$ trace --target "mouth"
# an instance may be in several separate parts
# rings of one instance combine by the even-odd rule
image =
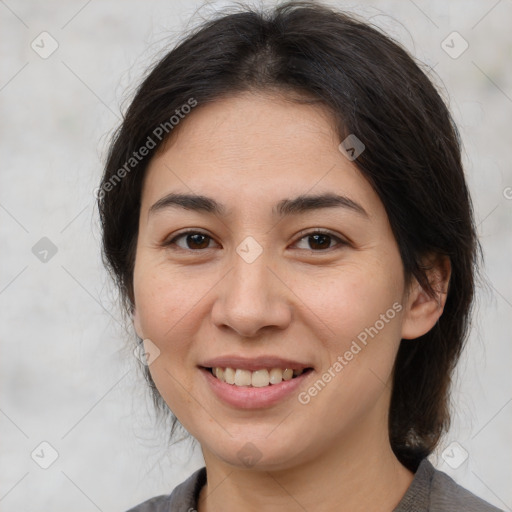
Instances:
[[[235,355],[226,355],[202,361],[198,367],[204,377],[207,388],[223,403],[240,410],[270,409],[293,398],[315,370],[314,366],[294,360],[267,355],[252,358],[242,357]]]
[[[237,387],[246,387],[261,388],[278,385],[285,381],[289,381],[313,370],[311,367],[301,368],[282,368],[276,367],[266,368],[262,368],[252,371],[247,369],[216,366],[211,367],[201,367],[206,371],[210,372],[213,377],[222,382]]]

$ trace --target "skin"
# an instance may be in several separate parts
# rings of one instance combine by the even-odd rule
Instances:
[[[450,263],[435,260],[431,274],[441,292],[435,297],[428,296],[415,281],[406,287],[401,259],[383,204],[353,163],[338,150],[339,141],[328,113],[318,106],[304,105],[268,93],[246,93],[197,107],[172,133],[172,138],[152,160],[144,180],[134,278],[134,325],[139,336],[154,343],[161,352],[149,368],[159,391],[182,425],[201,443],[209,481],[200,494],[199,512],[244,510],[393,511],[414,477],[394,456],[388,439],[388,419],[393,365],[401,338],[413,339],[429,331],[442,313]],[[371,326],[396,303],[402,308],[354,358],[306,405],[300,403],[296,393],[271,407],[246,411],[226,404],[213,394],[197,366],[202,360],[228,354],[255,358],[264,354],[306,362],[313,368],[298,391],[308,390],[366,328]],[[350,208],[332,207],[279,217],[272,210],[281,199],[327,192],[346,196],[366,210],[366,216]],[[170,192],[211,196],[227,209],[226,216],[172,206],[150,213],[151,206]],[[254,238],[263,250],[260,257],[248,264],[235,250],[248,235]],[[248,468],[237,454],[249,441],[258,449],[259,461]],[[307,234],[317,227],[333,236],[318,246]],[[175,236],[186,230],[199,230],[212,238],[199,240]]]

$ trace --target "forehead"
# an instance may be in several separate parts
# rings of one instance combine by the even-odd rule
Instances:
[[[311,192],[316,194],[328,192],[341,193],[360,203],[380,203],[374,191],[353,162],[349,161],[338,149],[340,141],[335,128],[334,120],[325,107],[302,103],[274,95],[243,93],[196,107],[176,128],[167,142],[153,158],[146,172],[143,202],[158,200],[166,191],[192,192],[218,198],[219,202],[254,208],[270,203],[274,204],[286,197],[302,195]]]
[[[188,158],[208,152],[211,160],[228,160],[233,157],[240,161],[240,171],[246,163],[254,165],[256,156],[263,160],[292,160],[298,143],[302,145],[302,156],[319,151],[318,145],[321,139],[324,146],[337,146],[334,121],[327,109],[319,104],[304,104],[287,97],[274,94],[254,93],[246,92],[198,105],[177,127],[162,150],[172,149],[175,155],[184,151],[195,150]]]

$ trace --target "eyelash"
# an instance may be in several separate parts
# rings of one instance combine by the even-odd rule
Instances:
[[[322,249],[318,250],[310,249],[300,249],[303,250],[307,250],[311,252],[321,253],[322,252],[328,252],[336,248],[349,245],[349,242],[330,232],[325,230],[316,229],[311,231],[300,233],[296,243],[311,236],[318,235],[328,236],[333,240],[337,241],[337,244],[324,250]],[[171,248],[174,250],[179,250],[193,252],[199,252],[210,249],[212,248],[208,247],[203,249],[187,249],[177,246],[176,242],[178,240],[189,235],[197,235],[195,234],[203,235],[211,240],[215,240],[211,236],[204,232],[197,230],[191,230],[179,233],[171,239],[161,244],[165,247]],[[175,249],[171,246],[176,246],[179,248]]]

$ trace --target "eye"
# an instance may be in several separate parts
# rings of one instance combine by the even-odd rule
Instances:
[[[347,245],[347,242],[332,233],[325,231],[317,230],[303,235],[294,245],[300,249],[318,252],[323,252],[334,247],[339,246]],[[184,250],[197,251],[213,248],[212,242],[217,245],[213,238],[205,233],[198,231],[187,231],[179,234],[162,244],[167,247],[174,246]],[[304,247],[299,247],[301,243]]]
[[[347,242],[343,240],[339,237],[325,231],[317,230],[302,236],[295,245],[297,245],[304,241],[306,242],[302,245],[308,245],[305,247],[299,247],[299,249],[309,250],[317,252],[324,251],[328,249],[331,249],[337,245],[347,245]]]
[[[188,231],[179,234],[171,239],[165,242],[164,245],[168,247],[174,245],[184,250],[199,250],[212,248],[209,243],[214,241],[210,236],[204,233],[197,231]]]

